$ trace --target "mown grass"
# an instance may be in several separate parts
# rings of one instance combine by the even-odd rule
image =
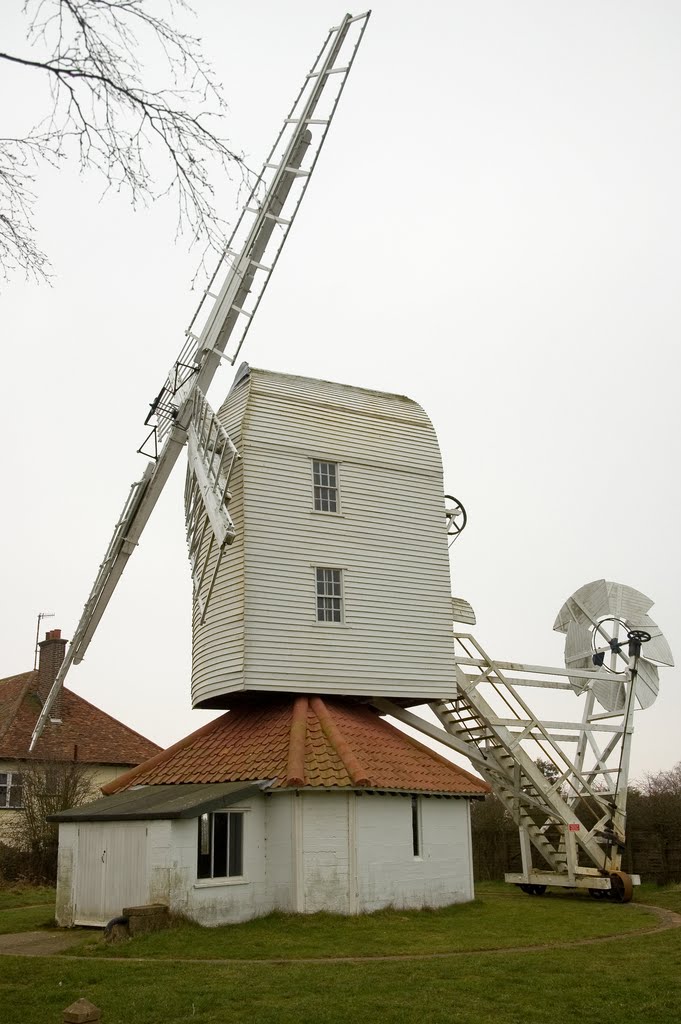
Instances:
[[[637,889],[635,897],[637,901],[642,904],[647,904],[664,907],[677,913],[681,914],[681,884],[659,887],[653,884],[649,883],[643,885]]]
[[[103,1009],[102,1024],[172,1024],[189,1021],[199,1024],[297,1024],[308,1019],[318,1024],[353,1024],[367,1020],[390,1024],[544,1024],[560,1018],[578,1018],[581,1024],[596,1024],[615,1019],[631,1024],[668,1024],[679,1019],[681,1002],[681,929],[566,949],[538,949],[533,952],[483,952],[470,948],[484,939],[487,947],[523,944],[520,935],[532,934],[536,943],[582,938],[604,927],[621,932],[633,922],[647,927],[651,920],[643,910],[557,895],[536,899],[493,887],[482,887],[477,904],[424,914],[383,913],[360,919],[287,918],[283,915],[226,929],[184,928],[105,948],[104,955],[117,956],[125,950],[138,959],[105,960],[95,957],[3,958],[0,962],[0,1002],[3,1020],[20,1020],[24,1024],[55,1024],[63,1009],[82,995]],[[144,949],[151,940],[176,941],[184,932],[183,957],[195,956],[199,933],[219,944],[220,932],[232,932],[233,946],[266,941],[269,956],[281,956],[298,921],[302,925],[294,944],[300,952],[317,942],[334,940],[335,953],[365,945],[372,931],[413,943],[425,954],[441,941],[441,928],[446,929],[453,956],[430,960],[299,963],[294,958],[283,964],[207,963],[171,963]],[[639,899],[677,910],[681,887],[668,890],[644,889]],[[234,948],[213,956],[235,956]],[[29,965],[31,984],[25,984]]]
[[[18,885],[0,888],[0,910],[18,908],[42,904],[54,906],[55,898],[55,889],[47,886],[36,886]]]
[[[579,895],[551,894],[537,900],[507,889],[501,899],[498,889],[484,891],[474,902],[431,911],[386,910],[354,918],[321,913],[307,916],[277,913],[245,923],[208,929],[187,923],[114,946],[115,955],[123,957],[242,959],[360,957],[484,950],[492,948],[563,942],[649,928],[657,922],[651,912],[633,905],[624,907],[604,901],[592,901]],[[72,956],[111,956],[112,947],[102,942],[87,943],[70,951]]]
[[[50,928],[54,926],[54,910],[51,905],[33,907],[0,910],[0,935],[11,934],[20,932],[38,930],[44,928]]]
[[[13,886],[0,889],[0,935],[35,930],[53,926],[55,889],[48,887]]]
[[[411,962],[384,961],[302,964],[294,962],[273,966],[237,964],[174,964],[161,961],[107,961],[47,958],[30,960],[31,984],[26,986],[26,960],[4,956],[0,978],[0,997],[4,1019],[30,1024],[54,1024],[69,1003],[84,995],[103,1010],[102,1024],[171,1024],[188,1021],[198,1024],[298,1024],[309,1019],[317,1024],[353,1024],[364,1020],[392,1024],[548,1024],[555,1019],[576,1018],[583,1024],[596,1024],[615,1019],[631,1024],[666,1024],[677,1020],[681,1001],[681,933],[677,931],[567,950],[526,953],[466,954],[452,958]]]

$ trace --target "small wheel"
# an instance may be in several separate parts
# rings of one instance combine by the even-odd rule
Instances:
[[[525,893],[532,896],[541,896],[545,894],[546,890],[546,885],[536,884],[520,884],[519,887]]]
[[[604,899],[609,895],[608,890],[602,889],[593,888],[589,888],[588,892],[590,897],[597,900]]]
[[[633,885],[631,876],[622,871],[612,871],[610,875],[611,888],[609,892],[610,897],[614,902],[625,903],[630,902],[633,896]]]
[[[445,495],[445,513],[447,534],[452,538],[452,543],[466,527],[467,521],[467,513],[462,503],[456,497],[449,495]]]

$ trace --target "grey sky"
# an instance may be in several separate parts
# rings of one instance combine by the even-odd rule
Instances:
[[[678,356],[681,133],[681,7],[672,2],[378,2],[306,199],[242,354],[255,365],[408,394],[423,404],[439,432],[447,488],[468,507],[469,527],[453,548],[453,591],[474,603],[481,645],[494,657],[561,665],[563,640],[551,627],[562,602],[583,583],[602,577],[630,584],[655,599],[654,617],[681,658]],[[60,626],[70,638],[131,481],[142,474],[143,417],[177,351],[196,301],[189,288],[199,255],[174,240],[174,210],[161,204],[136,214],[115,194],[100,200],[100,182],[48,171],[41,176],[38,223],[57,275],[52,289],[15,281],[0,297],[4,360],[2,676],[31,667],[36,615],[41,609],[58,613],[44,627]],[[160,743],[170,743],[209,717],[189,708],[190,582],[183,535],[183,469],[177,468],[84,661],[68,678],[76,691]],[[328,28],[344,11],[334,1],[196,2],[197,26],[231,103],[230,137],[256,167],[261,162]],[[657,704],[638,716],[632,771],[668,768],[681,757],[677,734],[681,705],[678,670],[665,670]],[[39,82],[2,68],[0,87],[14,97],[11,131],[41,103]],[[20,16],[3,6],[8,38],[18,31]],[[216,406],[230,385],[225,371],[210,394]],[[225,216],[234,216],[237,191],[225,188]]]

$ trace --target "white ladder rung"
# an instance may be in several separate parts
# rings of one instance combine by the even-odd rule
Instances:
[[[290,166],[286,166],[284,169],[285,173],[291,174],[297,177],[307,177],[311,174],[309,170],[304,170]],[[279,170],[280,166],[279,164],[272,163],[264,164],[267,169]]]
[[[272,271],[272,267],[258,262],[253,260],[249,260],[250,265],[255,268],[264,271],[268,273]]]
[[[352,17],[348,19],[345,23],[346,26],[365,19],[368,17],[371,12],[370,10],[360,14]],[[340,30],[342,26],[338,25],[340,26],[336,26],[329,31],[332,33],[336,33]]]
[[[291,220],[286,218],[282,218],[275,215],[269,212],[265,213],[265,218],[275,221],[276,223],[288,226],[291,224]]]
[[[346,73],[350,70],[349,66],[343,66],[345,67],[331,68],[323,72],[319,71],[315,72],[311,72],[305,77],[310,78],[318,77],[323,74],[327,75],[334,74],[341,74]]]
[[[241,314],[250,319],[253,314],[240,307],[235,304],[232,304],[231,309],[237,312],[237,313]]]
[[[314,125],[325,126],[330,123],[330,119],[324,119],[308,118],[304,119],[296,118],[287,118],[284,123],[291,124],[296,124],[303,123],[309,125]]]

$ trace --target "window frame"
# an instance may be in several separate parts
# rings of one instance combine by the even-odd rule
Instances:
[[[244,864],[245,832],[245,809],[236,810],[226,809],[200,814],[197,819],[196,858],[196,884],[201,885],[238,883],[245,881]],[[223,821],[225,822],[224,851],[224,863],[227,874],[215,873],[215,862],[218,855],[222,860],[223,852],[215,847],[224,840],[220,835],[216,843],[216,819],[221,830]],[[238,819],[239,823],[237,832],[239,849],[237,855],[239,871],[230,871],[232,855],[232,826]],[[209,831],[207,852],[202,854],[202,824],[206,818]],[[209,873],[205,873],[207,864],[201,862],[204,857],[210,857]]]
[[[337,566],[324,566],[314,565],[313,570],[313,576],[315,600],[315,624],[322,626],[341,626],[345,624],[345,591],[344,568]],[[339,594],[330,594],[320,593],[319,586],[320,582],[319,573],[338,573],[338,581],[331,580],[332,586],[339,586]],[[326,602],[338,601],[338,608],[339,618],[320,617],[320,600]],[[325,587],[328,581],[324,580]],[[331,605],[332,611],[335,606]]]
[[[325,516],[342,516],[340,470],[340,463],[334,460],[313,456],[310,460],[310,471],[312,487],[312,513],[319,514]],[[331,509],[317,508],[317,496],[316,492],[318,487],[335,491],[335,509]],[[315,466],[334,467],[335,473],[335,484],[333,487],[316,482]]]
[[[0,781],[0,790],[5,789],[5,802],[0,802],[0,810],[20,810],[24,809],[23,796],[23,773],[15,770],[9,770],[5,772],[0,772],[0,780],[4,779],[4,783]],[[19,803],[12,798],[12,790],[19,790]]]

